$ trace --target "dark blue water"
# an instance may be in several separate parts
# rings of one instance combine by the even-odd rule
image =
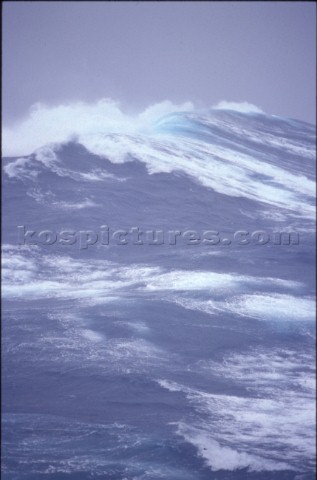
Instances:
[[[315,149],[314,128],[308,124],[275,117],[215,111],[204,114],[179,114],[162,119],[151,134],[134,136],[109,135],[41,149],[28,157],[3,159],[3,252],[2,395],[3,427],[2,477],[9,480],[66,479],[149,480],[259,480],[266,479],[309,480],[315,476],[315,394],[314,171]],[[144,232],[141,244],[128,232],[125,245],[110,237],[115,230],[132,230],[161,230],[165,236],[163,245],[150,245]],[[88,246],[79,242],[79,232],[89,231],[90,239],[99,234],[98,241]],[[56,235],[57,241],[47,245],[39,235],[45,229]],[[59,242],[62,231],[74,231],[75,243]],[[109,245],[99,242],[105,224],[110,229]],[[260,230],[270,237],[263,245],[252,233]],[[276,241],[280,232],[295,234],[290,240]],[[21,241],[21,227],[36,234]],[[167,231],[181,231],[173,245]],[[192,230],[197,243],[187,241]],[[206,238],[215,242],[201,242],[207,230]]]

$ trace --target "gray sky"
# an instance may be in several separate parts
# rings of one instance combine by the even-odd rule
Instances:
[[[107,96],[120,101],[127,111],[139,110],[150,104],[168,99],[174,102],[192,101],[200,107],[212,105],[222,100],[252,102],[268,113],[288,116],[315,123],[316,93],[316,7],[314,2],[3,2],[3,123],[7,124],[26,115],[30,106],[38,101],[50,105],[79,100],[91,102]]]

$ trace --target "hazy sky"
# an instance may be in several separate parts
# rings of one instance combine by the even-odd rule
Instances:
[[[29,107],[38,101],[50,105],[79,100],[90,102],[106,97],[118,100],[129,110],[133,111],[166,99],[179,103],[189,100],[200,106],[210,106],[222,100],[233,101],[246,101],[257,105],[267,112],[296,118],[315,123],[316,93],[316,7],[314,2],[3,2],[3,123],[7,124],[27,114]]]

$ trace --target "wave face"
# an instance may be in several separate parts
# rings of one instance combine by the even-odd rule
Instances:
[[[315,477],[315,337],[315,285],[314,281],[315,207],[315,127],[292,119],[269,116],[255,108],[228,110],[228,105],[202,112],[188,104],[173,111],[171,104],[146,111],[133,126],[112,105],[113,122],[104,103],[101,110],[87,112],[92,118],[85,127],[76,117],[76,110],[64,132],[59,124],[46,134],[49,143],[37,146],[36,128],[29,143],[36,146],[34,153],[3,158],[3,385],[3,478],[10,480],[64,479],[151,480],[309,480]],[[16,131],[17,138],[39,123],[43,112]],[[63,118],[63,109],[46,118]]]

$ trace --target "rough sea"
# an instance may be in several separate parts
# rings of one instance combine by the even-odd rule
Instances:
[[[21,156],[3,158],[2,343],[2,479],[7,480],[312,480],[316,474],[315,277],[315,126],[299,121],[260,113],[210,109],[204,112],[178,112],[163,116],[143,131],[95,132],[74,136],[66,142],[51,142]]]

